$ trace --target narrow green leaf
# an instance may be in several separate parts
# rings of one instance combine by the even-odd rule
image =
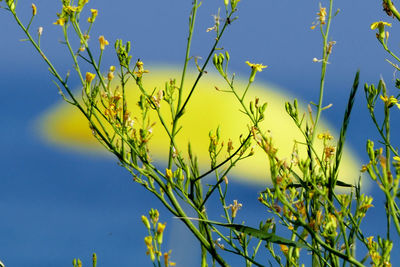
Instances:
[[[303,248],[307,248],[307,246],[303,243],[298,242],[287,239],[271,233],[268,233],[267,231],[254,228],[243,225],[235,224],[222,223],[214,221],[200,219],[194,218],[186,218],[188,219],[201,221],[216,225],[222,226],[228,228],[234,229],[238,231],[257,238],[268,242],[286,245],[294,247]]]

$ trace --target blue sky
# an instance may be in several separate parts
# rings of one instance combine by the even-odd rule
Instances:
[[[18,41],[24,37],[8,13],[0,9],[0,20],[2,39],[0,43],[0,122],[2,126],[0,164],[2,171],[0,182],[0,238],[0,259],[8,266],[70,266],[73,257],[85,258],[87,264],[93,251],[97,251],[102,266],[136,266],[140,263],[148,263],[143,242],[145,230],[140,223],[140,216],[154,206],[154,199],[140,187],[132,183],[128,174],[110,157],[98,157],[50,146],[41,140],[35,130],[35,120],[47,109],[61,100],[44,63],[28,43]],[[232,71],[246,74],[248,70],[245,60],[269,65],[268,69],[257,75],[257,79],[274,84],[306,101],[316,101],[319,81],[320,65],[312,62],[313,57],[319,58],[321,53],[321,39],[318,30],[309,30],[318,10],[318,1],[288,1],[242,0],[239,4],[238,18],[228,30],[221,45],[230,51]],[[340,124],[355,72],[361,69],[361,84],[375,82],[382,76],[392,85],[393,69],[384,59],[388,57],[378,43],[370,26],[372,22],[380,20],[395,22],[386,16],[378,2],[357,0],[345,1],[334,1],[340,11],[333,21],[331,39],[336,41],[328,68],[325,104],[333,103],[334,107],[325,113],[325,117],[336,126]],[[133,41],[133,57],[154,64],[179,64],[183,61],[190,5],[189,1],[116,1],[92,0],[87,7],[100,9],[92,36],[104,35],[113,44],[116,38]],[[62,73],[72,69],[72,63],[58,41],[62,38],[60,28],[52,24],[61,5],[60,1],[35,1],[39,13],[31,29],[43,26],[42,46]],[[218,1],[204,1],[199,11],[191,55],[205,57],[214,36],[204,30],[213,25],[213,16],[224,2]],[[360,88],[348,139],[362,159],[366,161],[364,150],[366,138],[376,137],[366,111],[362,88]],[[191,261],[185,250],[191,242],[190,237],[164,209],[160,208],[161,215],[172,235],[182,234],[184,240],[168,243],[173,249],[173,258],[183,267]],[[243,184],[232,185],[232,198],[255,200],[259,188],[250,185],[243,191]],[[30,3],[19,1],[18,10],[26,23],[31,12]],[[241,215],[251,221],[261,208],[250,204]],[[394,35],[399,26],[394,25],[389,41],[394,49],[398,47],[399,38]],[[108,64],[115,64],[115,57],[110,48],[103,60]],[[373,228],[380,223],[378,211],[370,211],[378,215],[371,219],[368,227]],[[395,133],[400,129],[394,125]]]

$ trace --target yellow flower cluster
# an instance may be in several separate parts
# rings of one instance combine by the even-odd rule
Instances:
[[[318,139],[328,140],[332,140],[333,138],[333,136],[328,132],[324,132],[326,133],[321,133],[317,135]]]

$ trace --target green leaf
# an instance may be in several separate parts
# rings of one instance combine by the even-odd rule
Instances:
[[[243,225],[235,224],[222,223],[214,221],[207,220],[195,218],[186,218],[186,219],[202,221],[211,224],[222,226],[224,227],[233,229],[246,234],[257,238],[268,242],[286,245],[294,247],[303,248],[307,248],[306,244],[295,241],[290,240],[276,235],[272,233],[268,233],[267,231],[254,228]]]
[[[271,233],[265,232],[267,231],[257,229],[243,225],[235,224],[218,224],[225,227],[234,229],[238,231],[257,238],[268,242],[286,245],[294,247],[307,248],[305,244],[287,239]]]

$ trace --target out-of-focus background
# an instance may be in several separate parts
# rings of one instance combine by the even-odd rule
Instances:
[[[92,252],[97,252],[101,266],[146,266],[150,264],[143,241],[146,231],[139,218],[152,207],[160,209],[161,221],[167,222],[166,248],[172,249],[172,260],[183,266],[198,264],[199,255],[196,243],[178,221],[159,205],[151,195],[135,183],[124,169],[120,168],[112,157],[87,153],[50,145],[38,134],[37,121],[46,110],[62,101],[43,61],[27,42],[19,41],[25,37],[8,12],[0,9],[0,103],[1,145],[0,162],[0,259],[7,266],[70,266],[73,257],[80,257],[88,266]],[[321,65],[311,60],[321,56],[321,37],[317,28],[311,31],[310,27],[317,15],[318,1],[289,1],[241,0],[238,6],[238,18],[227,31],[220,45],[230,51],[231,58],[230,67],[235,73],[247,75],[249,67],[243,63],[247,60],[268,65],[268,69],[257,75],[257,79],[282,87],[290,100],[294,95],[306,101],[317,101]],[[388,57],[378,43],[370,26],[372,22],[381,20],[395,22],[383,12],[379,2],[358,0],[338,1],[333,4],[341,10],[332,22],[331,39],[335,44],[328,68],[326,83],[325,104],[332,103],[334,107],[324,112],[324,118],[336,127],[340,126],[348,95],[357,69],[361,69],[361,88],[364,83],[376,83],[382,75],[394,95],[393,80],[394,70],[384,59]],[[139,58],[154,65],[173,64],[178,65],[183,62],[187,35],[190,1],[109,1],[99,0],[90,2],[85,12],[89,16],[89,7],[100,10],[91,36],[104,35],[113,44],[117,38],[132,41],[134,59]],[[62,37],[60,26],[53,25],[62,2],[37,0],[38,14],[33,23],[32,31],[43,26],[42,47],[62,74],[72,69],[72,63],[60,41]],[[367,114],[362,87],[357,97],[347,140],[362,161],[367,162],[365,147],[366,139],[378,137]],[[205,57],[213,41],[214,34],[205,31],[214,24],[213,17],[223,5],[222,1],[204,1],[199,9],[191,55]],[[262,186],[239,181],[230,182],[231,199],[240,199],[245,206],[239,213],[239,220],[256,223],[261,214],[269,215],[257,201],[257,192],[264,190]],[[384,210],[371,208],[365,227],[367,237],[384,226]],[[28,23],[31,13],[31,2],[19,1],[17,10],[24,22]],[[399,39],[396,33],[398,26],[394,23],[388,43],[396,49]],[[369,191],[375,198],[376,206],[383,207],[383,199],[379,191],[372,186]],[[110,48],[104,55],[105,65],[116,65],[115,55]],[[70,86],[80,85],[76,77],[71,77]],[[400,128],[394,123],[393,137]],[[400,261],[399,255],[393,255],[395,263]],[[321,1],[322,5],[327,6],[329,1]]]

